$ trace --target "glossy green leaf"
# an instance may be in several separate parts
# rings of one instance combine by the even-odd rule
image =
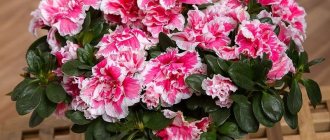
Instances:
[[[213,122],[216,126],[220,126],[221,125],[229,118],[231,114],[229,109],[225,108],[222,108],[220,109],[209,113],[211,118],[212,118]]]
[[[272,95],[264,92],[262,95],[261,102],[262,109],[264,113],[271,121],[276,122],[280,121],[284,113],[283,103],[281,99],[279,99]]]
[[[216,140],[217,136],[216,131],[214,130],[206,132],[205,132],[201,134],[200,139],[201,140]]]
[[[317,82],[314,81],[310,79],[306,79],[308,80],[303,80],[303,83],[306,89],[309,99],[311,103],[314,107],[315,109],[316,105],[320,104],[322,100],[322,96],[320,88]]]
[[[326,58],[317,58],[319,59],[315,59],[309,62],[308,63],[309,68],[310,67],[321,63],[326,60],[324,59]]]
[[[173,47],[173,48],[177,47],[177,46],[174,41],[171,40],[165,33],[161,32],[160,34],[159,32],[159,38],[158,36],[159,40],[159,44],[163,51],[167,51],[165,50],[169,47]]]
[[[62,85],[54,83],[50,83],[47,87],[46,90],[46,94],[48,99],[53,102],[55,103],[59,103],[63,102],[66,98],[67,94],[63,87],[62,86]]]
[[[192,89],[196,92],[197,92],[201,93],[205,91],[202,88],[202,84],[203,80],[207,78],[205,75],[197,74],[193,74],[189,76],[185,79],[186,84]]]
[[[256,132],[259,128],[259,123],[254,116],[252,108],[252,105],[249,103],[243,103],[237,104],[239,103],[234,103],[233,107],[233,111],[236,121],[238,125],[242,130],[247,132],[252,133]]]
[[[105,122],[102,121],[104,120],[99,119],[95,122],[94,127],[94,129],[93,134],[95,139],[98,140],[105,140],[109,138],[110,136],[110,134],[106,131],[105,126]]]
[[[44,90],[45,89],[41,87],[37,84],[32,84],[28,86],[27,86],[23,92],[23,93],[18,100],[17,98],[16,105],[16,109],[19,115],[23,115],[27,114],[31,112],[37,107],[40,102],[41,98],[42,93],[43,95]]]
[[[218,62],[218,58],[214,57],[216,56],[210,55],[205,55],[205,60],[207,64],[207,68],[211,70],[213,72],[211,73],[218,74],[223,74],[223,72]]]
[[[164,128],[170,124],[173,120],[171,119],[166,118],[163,114],[164,113],[158,112],[145,112],[143,116],[143,120],[142,118],[145,127],[149,128],[153,130],[159,130]]]
[[[83,72],[79,70],[79,66],[82,65],[84,65],[78,60],[73,60],[69,61],[63,64],[62,69],[63,73],[69,76],[79,76],[83,74]]]
[[[83,133],[87,131],[88,125],[83,125],[73,124],[72,128],[71,126],[71,131],[75,133]]]
[[[294,79],[292,82],[292,83],[290,87],[290,92],[287,97],[286,103],[289,111],[292,114],[297,114],[300,110],[302,106],[302,94],[298,83],[297,80]]]
[[[45,118],[50,116],[55,110],[57,106],[57,104],[50,101],[49,100],[46,96],[46,95],[44,92],[41,97],[40,103],[36,109],[36,110],[40,117],[41,117]]]
[[[32,80],[33,79],[28,78],[26,79],[25,79],[18,84],[14,89],[11,95],[11,99],[12,101],[16,101],[21,95],[22,93],[25,89],[30,83]]]
[[[31,116],[29,122],[29,127],[31,127],[32,128],[37,126],[43,122],[44,118],[38,115],[39,114],[35,111],[34,111]]]
[[[287,96],[284,96],[283,99],[285,106],[284,118],[286,122],[291,129],[296,129],[298,126],[298,116],[299,115],[295,114],[294,115],[290,113],[287,107],[286,100],[287,100]]]
[[[237,139],[241,138],[240,131],[239,133],[239,128],[237,124],[232,122],[226,122],[218,128],[218,132],[221,134]]]
[[[262,96],[259,94],[257,95],[253,98],[252,107],[253,105],[253,112],[256,119],[263,125],[267,127],[272,127],[274,126],[274,122],[273,122],[267,118],[263,112],[262,108],[261,103]]]
[[[231,65],[228,72],[233,82],[240,87],[241,87],[248,90],[254,90],[254,86],[255,84],[253,80],[252,82],[253,76],[253,71],[249,66],[248,64],[242,63],[235,63]]]
[[[67,111],[65,115],[66,115],[66,117],[70,119],[73,123],[80,125],[85,125],[90,123],[92,121],[87,119],[86,119],[83,113],[84,112],[76,111],[68,110],[70,111]]]

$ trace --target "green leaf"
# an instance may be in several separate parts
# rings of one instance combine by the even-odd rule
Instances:
[[[43,93],[41,97],[40,103],[36,109],[36,110],[40,117],[41,117],[45,118],[50,116],[55,110],[57,106],[57,104],[50,101],[48,99],[44,93]]]
[[[94,128],[94,130],[93,134],[95,139],[98,140],[105,140],[109,138],[110,136],[110,134],[106,131],[104,122],[100,119],[98,119],[95,123]]]
[[[151,59],[152,58],[156,58],[158,56],[163,52],[159,51],[151,51],[150,54]]]
[[[205,132],[201,134],[200,139],[201,140],[216,140],[217,136],[216,131],[214,130],[206,132]]]
[[[94,137],[94,125],[92,122],[92,124],[88,126],[87,130],[85,132],[85,138],[84,136],[85,140],[95,140]]]
[[[16,109],[19,115],[24,115],[29,113],[37,107],[40,102],[42,93],[44,92],[44,88],[39,86],[38,84],[34,84],[27,86],[23,92],[23,93],[19,99],[17,99],[16,105]]]
[[[253,107],[253,111],[254,115],[258,121],[262,124],[267,127],[272,127],[274,126],[274,122],[273,122],[266,117],[263,112],[261,104],[261,100],[262,98],[260,97],[263,97],[260,94],[256,95],[253,99],[252,105]]]
[[[231,94],[231,98],[235,103],[244,105],[249,104],[248,98],[246,96],[237,94],[233,94],[232,96]]]
[[[248,64],[244,63],[235,63],[231,65],[228,72],[231,78],[235,84],[245,89],[250,90],[254,90],[254,85],[256,84],[252,81],[253,77],[253,71],[249,66]]]
[[[274,30],[275,34],[278,36],[279,36],[280,30],[280,26],[278,24]]]
[[[315,65],[318,64],[323,63],[321,62],[325,61],[325,58],[317,58],[319,59],[315,59],[309,62],[308,63],[309,68],[310,67]]]
[[[164,113],[158,112],[145,112],[143,116],[143,120],[142,118],[145,127],[149,128],[153,130],[159,130],[164,128],[168,126],[173,120],[171,119],[166,118],[163,114]]]
[[[299,115],[295,114],[294,115],[290,113],[287,107],[286,100],[287,100],[287,96],[284,96],[283,98],[285,106],[284,118],[286,122],[291,129],[296,129],[298,126],[298,116]]]
[[[44,118],[38,115],[39,114],[35,111],[34,111],[31,116],[29,122],[29,127],[31,127],[32,128],[37,126],[43,122]]]
[[[218,128],[218,132],[221,134],[237,139],[241,138],[240,131],[239,133],[239,128],[236,123],[230,122],[226,122]]]
[[[66,117],[70,119],[73,123],[80,125],[85,125],[90,123],[91,121],[92,120],[87,120],[84,115],[83,112],[70,110],[66,112]]]
[[[186,104],[188,109],[193,110],[198,109],[196,108],[200,108],[202,109],[206,112],[211,113],[209,112],[213,112],[219,109],[219,106],[215,104],[215,102],[211,97],[207,96],[193,96],[187,100]],[[202,101],[203,103],[200,102]]]
[[[226,136],[220,136],[218,140],[235,140],[233,138]]]
[[[25,89],[30,83],[32,80],[33,79],[27,78],[25,79],[16,86],[13,91],[11,95],[11,99],[12,101],[16,101],[21,95],[22,93]]]
[[[216,56],[210,55],[206,55],[205,58],[207,64],[207,68],[211,70],[213,70],[211,71],[215,74],[223,74],[223,72],[219,64],[218,63],[218,58],[214,57]]]
[[[266,17],[259,19],[261,23],[268,23],[274,25],[274,24],[271,18],[269,17]]]
[[[159,32],[159,38],[158,36],[159,40],[159,44],[163,51],[166,51],[167,48],[170,47],[176,48],[177,46],[174,41],[171,40],[165,33],[161,32],[160,34]]]
[[[212,118],[213,122],[216,126],[220,126],[221,125],[229,118],[231,114],[229,109],[225,108],[221,108],[221,109],[211,112],[210,113],[210,117]]]
[[[59,84],[53,83],[51,83],[47,86],[46,90],[46,94],[48,99],[53,102],[55,103],[59,103],[63,102],[66,98],[67,94],[63,87]]]
[[[83,125],[73,124],[72,128],[71,126],[71,131],[75,133],[83,133],[87,131],[89,125]]]
[[[268,118],[274,122],[276,122],[280,121],[284,113],[283,103],[281,99],[279,99],[276,97],[268,93],[263,92],[265,93],[262,94],[261,103],[262,109],[264,113]]]
[[[47,35],[43,36],[38,39],[32,43],[27,51],[26,58],[27,61],[28,56],[27,56],[30,51],[40,50],[42,52],[48,52],[50,51],[49,46],[47,42],[47,36],[45,36]]]
[[[201,93],[205,91],[202,88],[202,84],[203,80],[207,78],[205,75],[197,74],[193,74],[189,76],[185,79],[186,84],[192,89],[196,92],[197,92]]]
[[[289,112],[292,114],[297,114],[300,110],[302,106],[302,94],[298,83],[296,79],[295,78],[292,82],[292,83],[290,87],[290,92],[287,97],[287,104],[286,102]]]
[[[69,76],[79,76],[83,74],[83,72],[79,70],[79,66],[82,65],[84,65],[78,60],[71,60],[73,61],[69,61],[64,64],[63,63],[62,69],[63,73]]]
[[[38,73],[42,68],[41,58],[36,54],[37,53],[33,51],[29,51],[27,54],[27,60],[28,68],[30,72]]]
[[[234,115],[237,122],[237,123],[242,130],[247,132],[252,133],[256,132],[259,128],[259,124],[255,117],[254,116],[251,104],[249,103],[243,103],[237,104],[239,103],[234,103],[233,108]]]
[[[310,101],[314,108],[316,107],[316,105],[320,104],[322,100],[322,96],[320,88],[317,82],[314,81],[310,79],[306,79],[308,80],[303,80],[303,83],[306,88],[307,93]]]

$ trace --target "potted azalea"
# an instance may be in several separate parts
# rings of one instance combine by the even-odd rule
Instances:
[[[16,102],[16,108],[19,115],[31,114],[30,127],[35,127],[52,114],[65,117],[71,120],[73,124],[71,131],[78,133],[84,133],[87,140],[111,139],[176,140],[223,140],[238,139],[246,134],[258,131],[260,124],[271,128],[283,118],[292,129],[297,128],[297,114],[302,106],[301,86],[305,87],[311,103],[314,107],[322,101],[319,85],[313,80],[304,78],[303,73],[310,73],[310,67],[323,61],[323,58],[310,61],[302,45],[306,37],[305,10],[294,0],[41,0],[37,9],[32,12],[33,19],[30,24],[30,31],[36,35],[39,29],[47,30],[47,34],[36,40],[27,51],[26,58],[28,65],[23,74],[24,78],[11,93],[11,99]]]

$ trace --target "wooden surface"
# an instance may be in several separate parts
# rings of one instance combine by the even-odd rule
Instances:
[[[11,102],[9,97],[5,96],[21,79],[19,75],[22,71],[22,69],[26,64],[24,59],[25,51],[35,38],[33,35],[28,32],[28,25],[30,18],[30,12],[34,10],[39,0],[0,0],[0,67],[0,120],[4,121],[18,116],[15,110],[15,104]],[[327,58],[326,62],[313,68],[312,70],[313,74],[308,76],[321,83],[321,85],[330,85],[330,42],[330,0],[299,0],[301,4],[305,7],[308,14],[307,18],[308,26],[307,33],[308,31],[308,37],[304,45],[306,49],[310,54],[310,58],[323,57]]]

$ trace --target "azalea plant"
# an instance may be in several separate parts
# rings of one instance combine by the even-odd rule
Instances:
[[[16,102],[16,108],[19,115],[32,113],[29,125],[35,127],[52,114],[70,119],[73,123],[71,130],[77,133],[84,133],[87,140],[121,139],[158,140],[220,140],[238,139],[246,134],[256,132],[261,124],[267,127],[272,127],[283,118],[292,129],[297,128],[297,114],[302,106],[302,94],[299,86],[305,86],[310,102],[314,107],[321,102],[320,88],[315,81],[303,77],[304,73],[310,73],[310,67],[324,60],[316,59],[310,61],[302,45],[306,37],[305,10],[294,0],[42,0],[36,10],[32,12],[33,19],[30,24],[30,31],[36,35],[39,29],[45,29],[48,34],[36,40],[27,51],[26,58],[28,67],[24,69],[23,80],[11,93],[12,100]]]

